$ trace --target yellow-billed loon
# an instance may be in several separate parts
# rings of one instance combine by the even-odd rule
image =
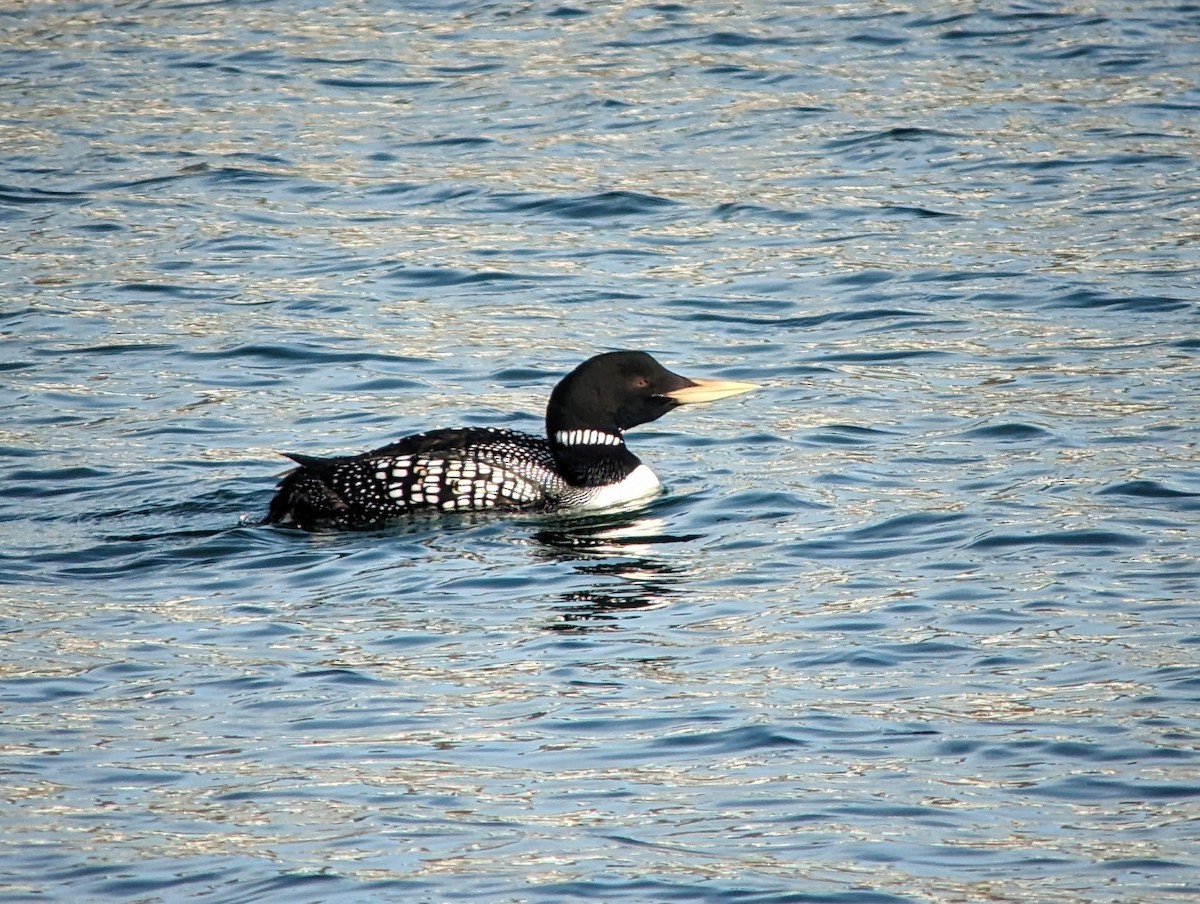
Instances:
[[[601,509],[647,497],[661,489],[657,477],[625,446],[624,430],[656,419],[679,405],[719,399],[756,388],[754,384],[710,379],[689,379],[670,372],[644,351],[622,351],[600,354],[584,362],[554,387],[546,411],[547,439],[521,432],[491,428],[442,429],[413,435],[361,455],[327,458],[288,454],[299,466],[283,476],[265,521],[311,530],[374,529],[416,511],[437,511]]]

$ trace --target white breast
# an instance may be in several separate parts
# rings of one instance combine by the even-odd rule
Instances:
[[[651,469],[646,464],[641,464],[620,483],[600,488],[579,507],[585,509],[598,509],[621,505],[657,494],[661,488],[661,483]]]

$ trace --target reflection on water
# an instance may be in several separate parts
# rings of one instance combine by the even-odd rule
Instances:
[[[572,564],[575,572],[591,578],[589,589],[564,591],[555,607],[562,620],[552,627],[561,631],[594,629],[644,608],[667,605],[685,591],[691,576],[684,557],[681,564],[672,564],[673,545],[685,546],[704,538],[700,533],[670,533],[668,521],[642,511],[566,517],[556,520],[555,527],[535,531],[533,539],[546,547],[540,552],[548,558]]]

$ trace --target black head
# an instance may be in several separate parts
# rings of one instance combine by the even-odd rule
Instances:
[[[620,351],[602,354],[588,359],[558,383],[551,395],[546,414],[547,432],[552,439],[558,431],[597,430],[616,435],[629,428],[655,420],[681,403],[667,394],[696,385],[691,380],[670,372],[647,353],[638,351]]]

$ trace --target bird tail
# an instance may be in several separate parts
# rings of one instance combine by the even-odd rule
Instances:
[[[337,526],[348,509],[346,503],[335,491],[326,478],[335,460],[292,454],[286,454],[300,465],[283,476],[270,503],[264,523],[292,526],[305,530],[318,530]]]

